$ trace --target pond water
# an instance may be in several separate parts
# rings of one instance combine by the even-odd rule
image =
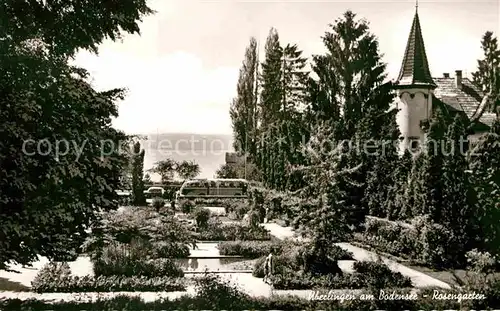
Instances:
[[[228,258],[220,255],[217,242],[206,242],[202,243],[198,243],[195,249],[190,249],[190,256],[195,258],[174,259],[185,271],[204,271],[208,268],[208,271],[217,271],[240,270],[249,270],[253,268],[253,260],[242,258]],[[223,258],[216,258],[220,256]],[[203,258],[208,257],[210,258]]]
[[[184,271],[197,271],[201,272],[207,270],[208,272],[223,271],[252,270],[253,266],[253,261],[243,258],[188,258],[184,259],[174,259]]]

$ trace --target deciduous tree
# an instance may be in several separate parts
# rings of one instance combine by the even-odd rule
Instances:
[[[230,106],[230,114],[234,137],[234,149],[238,152],[252,156],[256,155],[257,101],[257,90],[256,85],[258,65],[257,52],[257,43],[256,39],[252,37],[245,53],[245,58],[241,67],[237,87],[237,95],[233,100]]]
[[[179,176],[180,178],[185,180],[194,178],[200,174],[200,168],[199,164],[193,161],[186,161],[186,160],[181,162],[176,165],[175,170]]]
[[[176,170],[177,162],[169,158],[167,158],[167,159],[156,162],[154,166],[149,170],[150,172],[159,174],[161,177],[161,181],[162,183],[166,183],[174,178],[174,175]]]
[[[152,12],[148,7],[145,0],[134,0],[123,3],[95,1],[8,1],[0,3],[0,112],[2,140],[0,146],[0,270],[8,263],[28,264],[40,255],[61,260],[75,257],[86,236],[85,230],[97,218],[96,211],[116,208],[118,200],[115,191],[119,186],[120,176],[126,162],[119,149],[127,138],[125,134],[111,127],[111,118],[117,116],[116,102],[124,97],[123,90],[117,89],[101,92],[94,90],[88,81],[88,74],[85,70],[68,65],[68,57],[73,56],[79,48],[97,51],[97,46],[106,38],[117,39],[122,31],[136,34],[139,30],[138,24],[143,16]],[[55,154],[58,145],[60,153]]]
[[[487,31],[483,36],[481,43],[485,58],[478,60],[478,70],[472,74],[473,76],[473,82],[484,92],[484,96],[482,100],[479,108],[476,113],[472,116],[471,121],[473,122],[479,120],[485,111],[494,112],[496,113],[498,118],[500,114],[500,49],[498,45],[498,40],[491,31]]]

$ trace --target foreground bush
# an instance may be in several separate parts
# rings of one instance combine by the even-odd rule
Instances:
[[[180,208],[183,213],[187,214],[191,213],[191,212],[194,208],[196,206],[194,202],[190,200],[184,200],[179,204],[180,206]]]
[[[160,277],[183,277],[183,270],[173,261],[164,257],[174,257],[179,258],[179,255],[185,255],[186,258],[189,254],[189,249],[186,254],[174,254],[175,256],[164,256],[167,255],[174,255],[167,252],[179,250],[176,244],[169,243],[166,245],[155,245],[141,241],[134,241],[130,244],[126,244],[114,242],[104,247],[100,255],[92,258],[94,273],[97,276],[110,276],[114,275],[131,277],[134,276]],[[183,243],[178,246],[186,247]]]
[[[398,299],[392,300],[380,298],[380,291],[362,291],[358,294],[372,295],[376,299],[369,300],[353,299],[341,300],[337,299],[327,300],[313,300],[289,296],[274,296],[270,298],[251,298],[227,282],[223,282],[217,276],[209,275],[198,280],[196,284],[198,295],[194,297],[184,296],[174,300],[159,300],[152,302],[145,302],[139,298],[121,296],[110,299],[101,299],[90,303],[78,301],[72,302],[59,302],[51,303],[34,300],[22,301],[17,299],[0,301],[0,309],[5,311],[16,310],[30,311],[35,310],[73,311],[86,310],[100,311],[129,310],[247,310],[337,310],[341,311],[370,310],[475,310],[498,309],[500,305],[500,284],[499,280],[483,285],[490,289],[485,291],[484,287],[470,286],[465,287],[461,290],[438,290],[442,294],[461,294],[474,292],[484,294],[484,299],[469,300],[445,299],[433,299],[434,289],[423,290],[415,299]],[[386,293],[394,293],[408,295],[408,290],[385,290]]]
[[[167,277],[158,277],[150,278],[142,276],[124,277],[126,276],[87,276],[81,277],[71,275],[70,269],[67,263],[50,263],[41,269],[31,284],[33,291],[39,293],[62,292],[72,293],[75,292],[106,292],[129,291],[182,291],[186,289],[182,279],[171,278]]]

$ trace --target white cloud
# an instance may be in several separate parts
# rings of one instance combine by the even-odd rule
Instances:
[[[115,121],[115,125],[119,128],[129,132],[151,132],[162,131],[208,133],[228,133],[230,127],[227,114],[230,101],[235,94],[235,87],[227,88],[234,85],[238,74],[238,68],[218,68],[214,70],[204,70],[201,59],[195,55],[181,51],[160,57],[139,57],[131,55],[125,51],[119,52],[103,49],[98,57],[87,54],[80,54],[76,61],[91,71],[93,78],[93,84],[99,89],[106,89],[116,87],[128,87],[128,94],[124,102],[119,105],[120,116]]]
[[[162,55],[158,53],[160,40],[159,31],[160,18],[167,19],[172,11],[172,6],[166,1],[153,3],[153,8],[162,12],[147,18],[141,26],[142,36],[125,35],[122,42],[105,42],[100,47],[98,56],[85,51],[78,54],[75,63],[89,70],[92,76],[92,82],[96,89],[103,90],[118,87],[128,88],[127,98],[119,105],[119,117],[113,122],[116,127],[125,131],[145,133],[158,131],[163,132],[226,133],[231,132],[228,110],[229,104],[236,91],[238,68],[220,67],[212,70],[204,68],[202,59],[196,55],[182,50]]]

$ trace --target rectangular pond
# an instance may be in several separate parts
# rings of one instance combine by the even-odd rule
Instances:
[[[249,270],[253,269],[255,260],[242,258],[215,258],[191,258],[175,259],[175,262],[185,271],[200,271],[198,272],[206,271],[210,272],[221,271],[228,271]]]

